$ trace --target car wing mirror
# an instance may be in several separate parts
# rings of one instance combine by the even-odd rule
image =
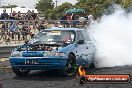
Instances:
[[[79,44],[83,44],[84,42],[84,40],[80,40],[76,43]]]

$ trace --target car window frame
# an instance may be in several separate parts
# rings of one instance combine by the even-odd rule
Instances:
[[[85,42],[85,37],[82,31],[80,30],[76,31],[77,35],[76,36],[76,43],[80,40],[84,40],[84,41],[83,45]],[[78,32],[82,33],[83,37],[83,39],[78,39],[78,34],[79,36]]]

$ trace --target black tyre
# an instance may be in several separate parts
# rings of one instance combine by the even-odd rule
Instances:
[[[64,70],[63,68],[63,76],[70,77],[68,76],[73,76],[76,72],[77,69],[76,58],[73,54],[69,54],[68,60],[66,66]]]
[[[27,76],[30,71],[30,70],[17,69],[12,69],[14,73],[18,76]]]

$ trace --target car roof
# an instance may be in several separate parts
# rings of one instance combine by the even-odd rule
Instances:
[[[82,30],[84,29],[74,28],[50,28],[48,29],[43,29],[46,30],[72,30],[77,31],[78,30]]]

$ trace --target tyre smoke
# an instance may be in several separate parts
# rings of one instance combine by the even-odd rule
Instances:
[[[115,11],[114,13],[110,15],[106,15],[102,16],[99,23],[95,23],[91,25],[89,31],[93,37],[96,41],[96,45],[97,53],[96,51],[95,61],[96,67],[100,68],[101,67],[110,67],[119,66],[132,65],[132,12],[127,13],[125,10],[118,6],[116,6]]]

